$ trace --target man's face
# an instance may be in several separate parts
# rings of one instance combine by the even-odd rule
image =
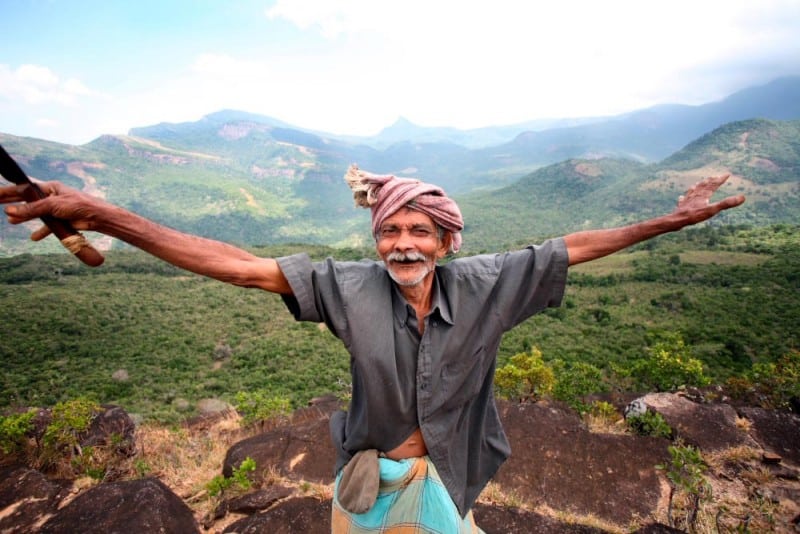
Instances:
[[[446,254],[448,245],[445,241],[440,239],[437,227],[429,216],[421,212],[407,208],[402,208],[383,222],[378,230],[377,241],[377,252],[384,262],[392,279],[401,286],[415,286],[421,283],[433,272],[437,260]]]

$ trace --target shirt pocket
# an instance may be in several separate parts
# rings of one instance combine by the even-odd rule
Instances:
[[[480,346],[474,353],[457,357],[442,366],[440,381],[442,394],[441,398],[442,407],[449,408],[457,407],[474,399],[480,392],[486,379],[486,352],[484,347]]]

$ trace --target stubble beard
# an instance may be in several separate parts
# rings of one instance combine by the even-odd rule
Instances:
[[[412,287],[421,284],[426,277],[433,271],[435,264],[435,260],[419,252],[402,253],[398,252],[392,252],[386,256],[385,261],[388,273],[394,282],[400,286],[407,287]],[[423,272],[418,276],[412,279],[403,279],[392,269],[392,262],[404,262],[411,261],[422,262]]]

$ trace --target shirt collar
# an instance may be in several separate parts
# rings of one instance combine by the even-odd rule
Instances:
[[[438,274],[438,266],[435,271],[432,287],[431,304],[430,315],[438,314],[442,320],[451,325],[453,324],[452,316],[448,300],[441,287]],[[408,321],[412,308],[407,302],[403,296],[397,284],[392,281],[392,295],[393,311],[396,318],[400,323],[404,324]],[[422,320],[422,318],[417,319]]]

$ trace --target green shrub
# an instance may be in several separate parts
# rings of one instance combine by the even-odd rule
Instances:
[[[27,438],[33,429],[33,419],[37,411],[32,409],[23,413],[4,416],[0,416],[0,449],[6,455],[21,452],[25,449]]]
[[[791,398],[800,398],[800,351],[794,350],[780,358],[777,362],[757,363],[753,365],[748,377],[754,388],[761,396],[767,408],[774,408],[785,409],[790,407]]]
[[[74,461],[74,456],[83,454],[79,447],[80,438],[89,428],[94,417],[100,411],[100,406],[94,401],[83,398],[79,398],[58,403],[52,409],[50,422],[47,426],[43,435],[38,460],[41,467],[51,467],[57,464],[62,460],[68,460],[71,465],[81,471],[81,467],[91,464],[90,459],[83,461]]]
[[[256,461],[250,457],[246,457],[242,462],[238,468],[234,468],[231,477],[225,477],[219,474],[206,484],[206,488],[212,497],[222,493],[234,485],[242,490],[246,490],[250,488],[252,483],[248,477],[248,473],[255,471],[256,467]]]
[[[288,417],[291,413],[291,402],[288,398],[283,396],[273,395],[264,390],[256,390],[254,391],[241,391],[236,394],[235,399],[235,407],[244,420],[244,424],[249,426],[255,423],[281,417]]]
[[[630,429],[639,435],[645,436],[662,437],[671,439],[673,434],[673,430],[660,413],[654,412],[648,410],[641,415],[626,418],[626,423]]]
[[[519,399],[520,401],[529,400],[535,401],[550,393],[553,389],[555,382],[555,376],[553,370],[543,362],[541,351],[534,346],[529,353],[518,353],[511,357],[509,363],[496,371],[494,382],[498,392],[502,397]]]
[[[655,467],[664,471],[670,485],[670,492],[668,510],[668,516],[670,527],[683,527],[689,532],[693,531],[700,505],[701,500],[711,497],[711,487],[704,476],[708,467],[702,457],[699,450],[695,448],[679,444],[667,447],[671,458],[670,464],[660,464]],[[685,516],[681,524],[673,519],[673,502],[676,492],[686,497]]]
[[[634,364],[631,374],[636,377],[646,386],[661,391],[673,391],[682,386],[704,386],[710,384],[710,379],[705,376],[702,361],[691,357],[691,349],[686,346],[679,333],[661,333],[659,339],[649,348],[647,357]]]
[[[97,403],[88,399],[80,398],[58,403],[52,408],[51,420],[47,427],[43,436],[43,442],[46,447],[59,448],[77,445],[81,434],[88,430],[93,418],[101,408]]]
[[[566,402],[574,409],[580,412],[584,412],[589,408],[582,402],[582,397],[589,394],[605,391],[606,387],[602,379],[602,371],[593,365],[585,362],[574,362],[568,365],[561,360],[554,360],[553,365],[555,380],[552,392],[554,398]]]

